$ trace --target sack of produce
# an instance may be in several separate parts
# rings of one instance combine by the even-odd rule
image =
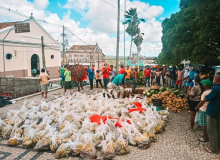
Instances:
[[[106,139],[108,140],[104,141],[101,153],[102,153],[103,157],[106,159],[113,159],[116,155],[116,144],[110,139]]]
[[[130,151],[127,141],[123,138],[123,134],[122,133],[116,142],[115,141],[116,147],[116,154],[119,155],[124,155],[129,153]]]
[[[87,133],[83,135],[83,139],[84,143],[82,147],[82,149],[80,153],[80,156],[84,158],[87,158],[92,159],[96,158],[97,154],[97,152],[95,148],[94,144],[92,140],[92,134],[88,133]]]
[[[61,144],[57,150],[55,154],[55,157],[58,159],[62,158],[67,157],[71,154],[71,150],[72,151],[70,147],[71,143],[63,143],[65,144]]]
[[[6,125],[6,123],[2,120],[0,118],[0,137],[2,135],[2,131],[3,129]]]
[[[104,140],[105,136],[104,137],[104,132],[99,132],[94,134],[93,133],[92,139],[95,147],[97,147],[100,143],[100,142]]]
[[[77,137],[73,143],[71,143],[70,147],[72,151],[71,152],[71,156],[77,157],[75,156],[80,156],[80,153],[82,149],[83,145],[82,141],[81,143],[80,140],[79,135],[80,137],[79,133],[78,135],[75,136]]]
[[[12,131],[13,129],[14,128],[10,125],[5,125],[7,126],[3,127],[2,133],[3,139],[9,139]]]
[[[134,140],[136,144],[137,144],[139,148],[146,149],[150,147],[151,143],[151,142],[147,137],[142,135],[139,131],[135,130],[134,135]]]
[[[40,131],[38,129],[28,128],[27,127],[28,132],[27,133],[23,139],[22,144],[25,148],[30,147],[36,144],[37,143],[33,143],[33,139],[38,131]]]

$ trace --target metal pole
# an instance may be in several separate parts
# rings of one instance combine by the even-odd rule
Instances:
[[[3,40],[3,61],[4,73],[4,77],[6,77],[5,72],[5,58],[4,54],[5,56],[4,51],[4,41],[8,35],[11,31],[13,29],[10,29],[10,30],[6,35]]]
[[[119,56],[119,43],[120,37],[119,36],[120,32],[119,34],[120,30],[120,0],[118,0],[118,10],[117,25],[117,41],[116,56],[116,71],[118,74],[118,66],[119,58],[118,60]]]
[[[41,40],[42,48],[42,56],[43,68],[46,68],[45,56],[44,49],[44,41],[43,36],[41,36]]]
[[[125,29],[126,31],[125,27],[126,28],[124,24],[124,67],[126,65],[125,62],[125,47],[126,49],[125,42]],[[126,11],[126,0],[125,0],[124,11]],[[124,12],[124,22],[125,20],[125,16],[126,14]]]
[[[99,69],[99,51],[98,53],[98,71]]]
[[[62,33],[63,39],[63,67],[65,64],[65,46],[64,41],[65,35],[64,31],[65,33],[65,28],[63,24],[63,35]]]

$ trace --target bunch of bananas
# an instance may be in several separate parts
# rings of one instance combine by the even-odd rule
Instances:
[[[152,99],[162,99],[162,103],[165,109],[168,108],[169,111],[172,111],[176,113],[180,113],[181,110],[187,110],[189,107],[187,100],[187,99],[184,98],[180,99],[182,98],[177,98],[177,97],[174,93],[166,91],[165,91],[160,94],[155,94],[151,96],[152,97],[146,100],[148,101],[146,101],[148,105],[152,104]]]

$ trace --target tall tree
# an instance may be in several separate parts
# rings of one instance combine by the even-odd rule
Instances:
[[[140,34],[140,30],[139,25],[141,22],[145,22],[145,20],[141,18],[138,18],[137,12],[137,8],[130,8],[128,12],[127,10],[125,16],[126,19],[124,23],[123,21],[124,26],[126,23],[128,26],[126,30],[126,31],[131,37],[130,53],[129,60],[129,64],[130,66],[130,62],[132,47],[132,43],[134,39],[133,39],[139,32]]]
[[[163,28],[163,33],[162,40],[163,48],[161,53],[158,58],[158,62],[161,64],[178,65],[184,60],[189,60],[193,63],[205,63],[205,61],[212,59],[216,59],[217,56],[220,56],[220,9],[220,0],[208,0],[204,1],[200,0],[180,0],[180,7],[181,9],[178,13],[171,15],[171,17],[164,20],[162,24]]]

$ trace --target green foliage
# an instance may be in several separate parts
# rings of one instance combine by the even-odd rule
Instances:
[[[162,24],[163,30],[163,34],[162,39],[163,47],[162,51],[158,57],[157,61],[159,65],[179,65],[184,60],[188,60],[192,63],[203,63],[207,60],[214,59],[220,55],[220,9],[219,11],[220,1],[218,0],[207,0],[203,1],[199,0],[180,0],[180,6],[181,10],[176,14],[172,14],[170,18],[165,19]]]
[[[138,71],[138,77],[137,84],[140,85],[144,85],[145,78],[143,72],[144,71]]]
[[[139,45],[143,42],[143,36],[142,38],[143,33],[139,33],[141,32],[139,26],[139,25],[141,22],[145,22],[145,20],[141,18],[138,18],[137,12],[137,8],[130,8],[128,12],[127,10],[125,16],[126,19],[124,23],[123,21],[124,26],[126,23],[128,26],[126,30],[126,31],[131,37],[131,44],[133,40],[137,47]],[[133,38],[134,37],[136,38]]]

